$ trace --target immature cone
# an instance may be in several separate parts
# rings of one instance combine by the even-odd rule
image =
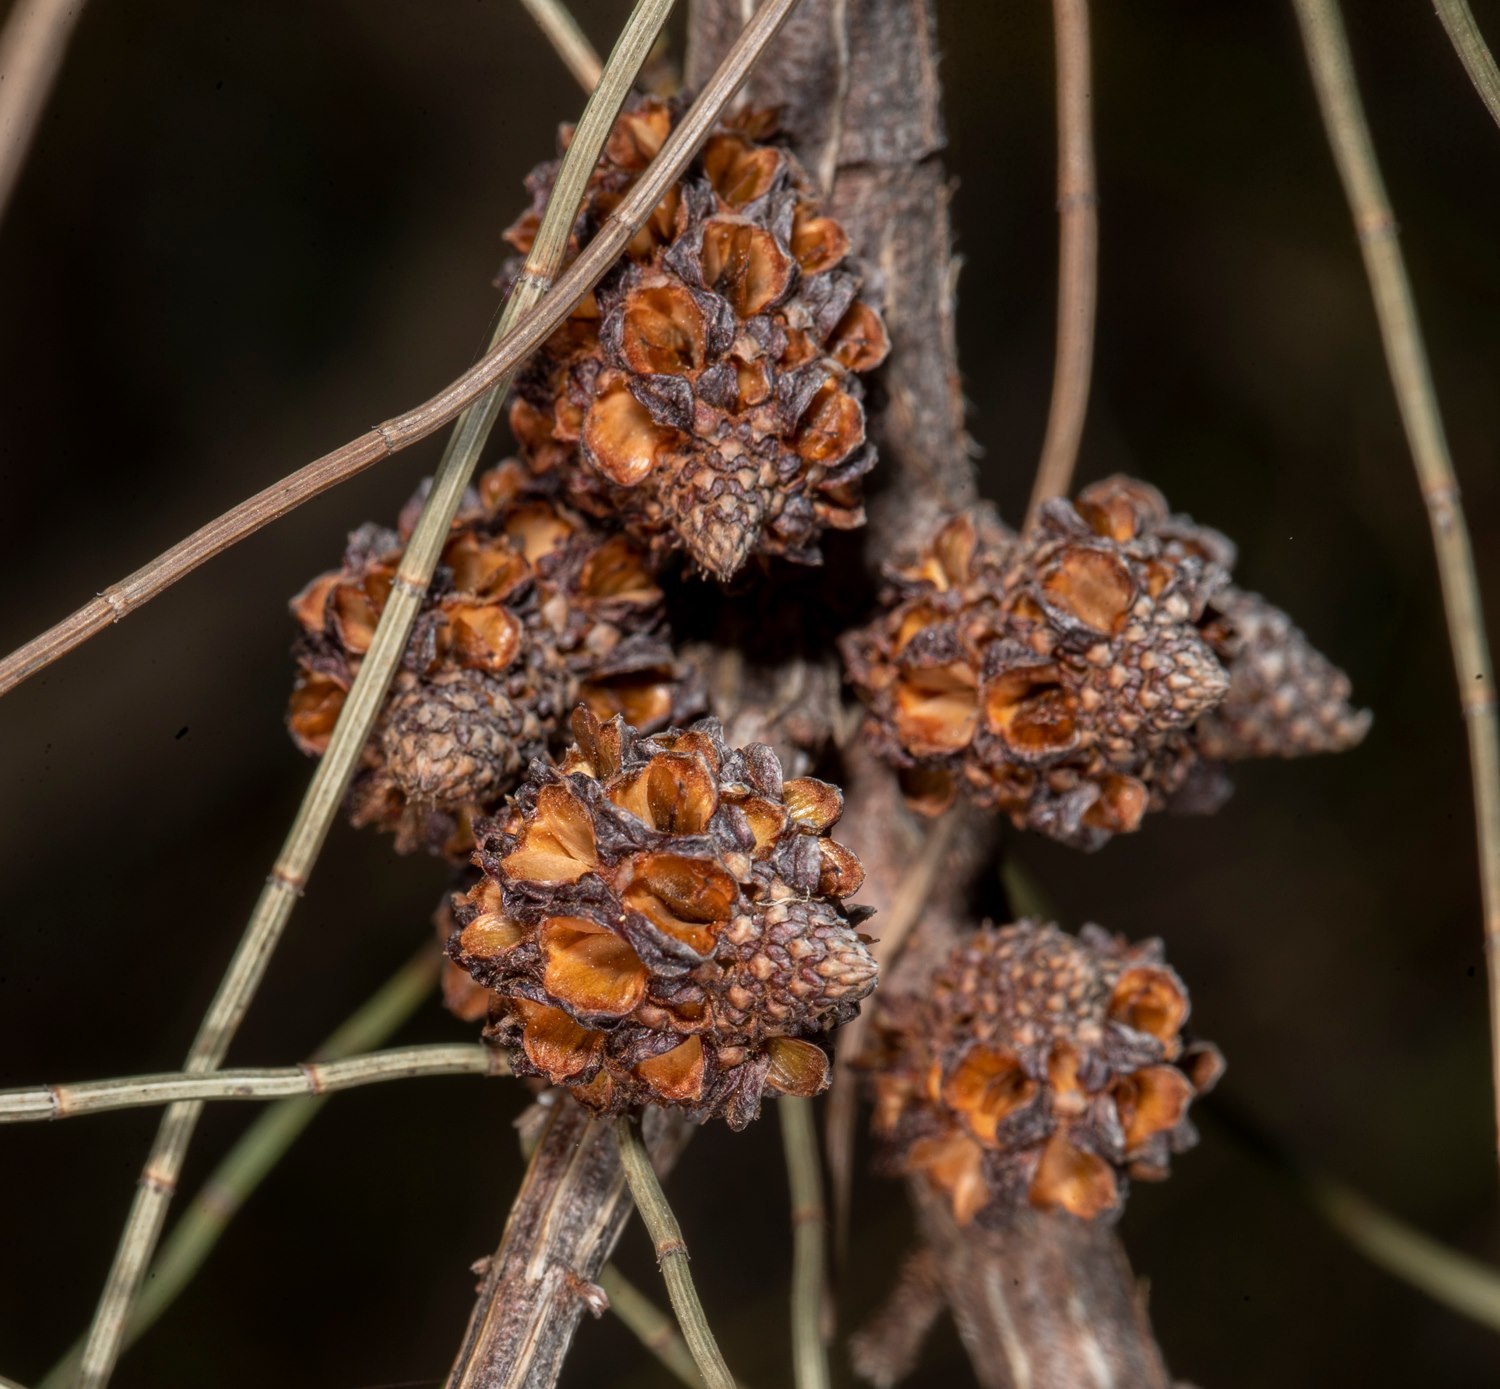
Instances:
[[[529,763],[555,741],[579,697],[606,716],[622,708],[646,726],[658,726],[691,707],[694,691],[684,681],[664,637],[661,593],[639,547],[624,537],[610,535],[551,498],[515,464],[505,464],[483,475],[457,517],[350,793],[352,819],[394,831],[400,852],[423,846],[461,860],[473,849],[472,821],[497,806]],[[321,756],[386,604],[415,507],[408,507],[401,533],[367,525],[352,535],[342,568],[314,579],[291,604],[304,633],[296,648],[299,671],[287,722],[302,751]]]
[[[573,503],[592,514],[617,518],[658,553],[683,548],[706,573],[728,579],[755,553],[815,563],[820,532],[862,525],[861,477],[872,465],[858,376],[883,361],[889,344],[879,313],[857,296],[861,280],[848,259],[849,238],[836,221],[822,214],[805,174],[787,151],[762,141],[775,127],[767,113],[750,113],[709,137],[691,173],[667,195],[631,243],[621,263],[576,310],[520,375],[510,421],[524,456],[537,469],[559,471]],[[613,209],[665,138],[678,113],[676,106],[648,99],[620,116],[591,183],[577,234],[588,234]],[[529,177],[535,205],[506,235],[517,250],[529,250],[537,226],[535,206],[550,188],[557,166],[544,164]]]
[[[764,1089],[807,1097],[825,1088],[828,1059],[813,1037],[850,1019],[875,983],[876,965],[856,927],[865,914],[842,903],[863,879],[857,858],[826,834],[843,809],[838,788],[809,777],[785,782],[775,753],[762,744],[731,751],[714,719],[647,738],[617,717],[604,725],[584,708],[573,719],[577,743],[559,768],[537,762],[505,816],[482,826],[476,860],[487,876],[454,906],[461,929],[449,942],[449,955],[494,993],[487,1037],[516,1049],[515,1068],[565,1087],[588,1108],[608,1113],[647,1103],[679,1106],[701,1119],[721,1115],[739,1129],[756,1116]]]
[[[1119,1211],[1129,1178],[1163,1179],[1171,1156],[1197,1141],[1185,1114],[1191,1100],[1211,1087],[1223,1069],[1222,1057],[1209,1044],[1184,1045],[1181,1032],[1190,1008],[1181,979],[1163,963],[1159,940],[1133,946],[1093,925],[1073,937],[1052,925],[1026,920],[1003,928],[983,927],[958,946],[922,997],[903,996],[876,1014],[877,1040],[866,1064],[873,1073],[876,1129],[892,1169],[922,1176],[948,1197],[957,1222],[999,1224],[1027,1205],[1091,1219]]]
[[[962,784],[978,802],[1008,812],[1016,824],[1088,849],[1138,827],[1146,811],[1203,795],[1210,782],[1200,759],[1333,750],[1358,742],[1369,722],[1347,706],[1348,681],[1312,650],[1283,614],[1228,584],[1234,549],[1224,536],[1169,512],[1159,493],[1145,484],[1117,477],[1083,490],[1075,503],[1049,502],[1032,534],[1018,539],[981,510],[954,517],[912,563],[888,569],[883,614],[842,644],[848,671],[869,708],[866,734],[906,775],[909,796],[921,810],[941,810]]]

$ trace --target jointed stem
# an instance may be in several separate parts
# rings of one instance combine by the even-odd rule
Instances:
[[[460,502],[510,383],[511,367],[461,416],[454,430],[397,571],[371,645],[341,711],[334,732],[224,980],[200,1028],[184,1069],[195,1074],[212,1071],[221,1063],[317,857],[381,705]],[[608,71],[588,103],[563,161],[536,239],[496,330],[497,343],[549,288],[561,262],[590,173],[633,80],[670,11],[673,0],[639,0],[611,56]],[[156,1242],[201,1108],[199,1101],[171,1105],[165,1114],[84,1349],[80,1378],[82,1389],[96,1389],[107,1381],[118,1355],[125,1324]]]
[[[123,1345],[129,1346],[164,1313],[194,1276],[236,1214],[326,1103],[326,1096],[303,1096],[276,1102],[258,1117],[205,1181],[162,1244],[127,1326]],[[430,944],[418,952],[326,1039],[314,1054],[318,1059],[335,1060],[376,1047],[396,1031],[432,992],[441,964],[441,955]],[[81,1338],[51,1370],[36,1389],[63,1389],[75,1379],[82,1348]]]
[[[653,1356],[676,1378],[690,1389],[699,1389],[701,1382],[695,1362],[674,1321],[612,1265],[606,1265],[599,1276],[598,1284],[608,1298],[611,1310]]]
[[[1462,709],[1467,725],[1476,819],[1489,993],[1497,1127],[1500,1123],[1500,736],[1492,669],[1470,540],[1411,289],[1397,238],[1397,225],[1381,176],[1356,83],[1346,37],[1336,0],[1294,0],[1325,126],[1353,216],[1377,312],[1389,370],[1431,525]]]
[[[339,1061],[307,1062],[293,1067],[227,1070],[196,1074],[164,1073],[66,1085],[51,1085],[0,1091],[0,1124],[65,1118],[117,1109],[209,1100],[274,1100],[303,1095],[320,1095],[384,1081],[447,1074],[510,1074],[504,1055],[477,1043],[405,1047]]]
[[[558,0],[521,0],[531,16],[585,92],[591,92],[599,82],[603,63],[565,5]]]
[[[0,217],[4,212],[19,176],[74,27],[84,8],[84,0],[15,0],[0,34]]]
[[[824,1203],[820,1153],[811,1100],[783,1095],[776,1104],[782,1132],[789,1181],[794,1245],[794,1270],[791,1295],[791,1307],[794,1377],[797,1389],[829,1389],[830,1375],[822,1325],[826,1288],[826,1212]]]
[[[1437,13],[1475,88],[1495,121],[1500,125],[1500,72],[1479,30],[1466,0],[1435,0]]]
[[[615,1126],[623,1168],[636,1206],[648,1230],[683,1335],[708,1389],[736,1389],[735,1381],[716,1344],[694,1286],[689,1268],[687,1247],[640,1136],[637,1121],[621,1115]]]
[[[509,375],[536,350],[607,271],[652,210],[695,155],[697,149],[797,0],[766,0],[648,167],[586,248],[532,311],[520,314],[481,359],[437,395],[308,464],[215,519],[0,661],[0,696],[153,599],[202,564],[312,498],[437,431]]]
[[[1096,182],[1091,124],[1091,75],[1088,0],[1053,0],[1058,92],[1058,207],[1060,226],[1058,320],[1053,389],[1045,439],[1027,516],[1028,528],[1044,501],[1069,491],[1082,436],[1090,388],[1097,296],[1098,219]]]

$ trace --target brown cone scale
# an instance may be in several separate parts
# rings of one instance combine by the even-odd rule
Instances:
[[[1123,1204],[1128,1180],[1165,1178],[1170,1157],[1197,1141],[1185,1112],[1192,1099],[1212,1086],[1223,1069],[1218,1052],[1206,1044],[1185,1045],[1181,1031],[1190,1011],[1186,990],[1153,941],[1133,946],[1093,925],[1073,937],[1049,924],[1024,921],[1004,928],[983,927],[957,946],[922,998],[904,996],[876,1012],[876,1041],[865,1063],[873,1078],[876,1128],[889,1168],[923,1176],[949,1200],[957,1222],[1001,1223],[1021,1208],[1055,1209],[1085,1220],[1114,1215]]]
[[[821,531],[862,525],[861,477],[872,467],[859,377],[882,362],[890,345],[878,312],[858,295],[861,284],[843,228],[822,213],[805,174],[786,150],[767,141],[775,124],[763,113],[748,113],[710,136],[689,175],[669,193],[631,243],[621,263],[548,342],[519,378],[510,421],[523,455],[534,468],[559,475],[572,503],[590,514],[614,517],[658,554],[681,549],[705,573],[727,580],[757,554],[815,563]],[[676,105],[647,99],[621,115],[592,179],[576,231],[580,242],[592,233],[633,183],[678,116]],[[534,206],[506,235],[517,250],[527,250],[556,165],[543,165],[529,179]]]
[[[559,768],[537,762],[505,816],[482,826],[476,859],[486,877],[454,905],[459,928],[449,943],[449,956],[492,992],[488,1038],[515,1051],[515,1069],[561,1085],[592,1110],[612,1114],[640,1104],[665,1104],[742,1127],[757,1115],[764,1091],[811,1096],[826,1086],[830,1065],[816,1037],[851,1018],[875,984],[875,963],[856,927],[863,914],[842,904],[864,876],[855,855],[827,834],[843,808],[837,788],[811,778],[784,780],[775,754],[762,744],[731,750],[714,720],[644,738],[618,718],[604,724],[583,708],[573,718],[577,742]]]
[[[889,567],[881,615],[842,643],[847,670],[869,710],[865,735],[906,777],[914,806],[935,813],[962,788],[980,803],[1007,812],[1016,824],[1087,849],[1139,826],[1146,811],[1221,796],[1222,784],[1204,760],[1293,755],[1353,747],[1370,720],[1348,704],[1349,681],[1311,647],[1283,613],[1228,581],[1235,550],[1225,537],[1169,511],[1159,493],[1144,483],[1115,477],[1085,489],[1074,503],[1051,501],[1030,536],[1017,538],[982,510],[956,516],[907,564]]]
[[[494,810],[515,785],[531,759],[546,752],[565,731],[567,715],[581,697],[603,717],[623,710],[645,727],[657,727],[694,708],[696,692],[671,654],[664,628],[661,593],[640,546],[606,532],[557,500],[514,463],[484,473],[460,510],[348,797],[352,819],[394,832],[399,851],[425,848],[461,861],[473,850],[472,821]],[[386,604],[413,512],[409,507],[400,533],[368,525],[351,536],[343,567],[313,580],[291,604],[303,632],[296,649],[298,679],[287,718],[292,736],[305,753],[321,755]]]

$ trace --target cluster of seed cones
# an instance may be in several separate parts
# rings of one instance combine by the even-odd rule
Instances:
[[[1179,977],[1163,963],[1159,941],[1132,946],[1092,925],[1073,938],[1052,925],[1027,920],[1003,928],[983,927],[959,944],[921,997],[906,995],[877,1011],[877,1041],[867,1063],[874,1072],[875,1126],[890,1168],[925,1178],[949,1200],[957,1222],[1000,1222],[1027,1205],[1090,1219],[1119,1210],[1129,1177],[1159,1180],[1167,1175],[1169,1157],[1197,1141],[1186,1115],[1189,1102],[1217,1081],[1223,1062],[1212,1046],[1182,1042],[1190,1001]]]
[[[624,258],[521,372],[510,419],[523,456],[536,469],[557,475],[573,505],[592,515],[615,519],[659,556],[682,549],[703,572],[726,580],[756,554],[815,562],[820,532],[862,525],[861,478],[872,465],[858,376],[883,361],[889,345],[879,314],[858,296],[861,280],[849,261],[849,237],[835,220],[822,214],[803,171],[785,149],[768,142],[775,122],[765,113],[748,113],[709,137],[691,174],[672,189],[631,243]],[[619,118],[592,180],[576,231],[584,238],[611,212],[666,138],[678,113],[674,104],[647,99]],[[529,250],[557,168],[548,163],[530,175],[534,206],[506,234],[518,251]]]
[[[566,717],[580,698],[604,717],[623,710],[640,726],[656,727],[692,711],[699,694],[672,654],[663,623],[662,594],[640,548],[627,538],[602,532],[512,463],[484,473],[458,514],[349,796],[354,821],[394,831],[398,849],[428,848],[462,861],[473,849],[473,821],[498,807],[533,758],[547,752],[565,730]],[[414,509],[409,507],[399,533],[369,525],[352,534],[342,567],[314,579],[291,604],[303,631],[296,650],[298,677],[288,717],[292,737],[305,752],[321,756],[390,595]]]
[[[1370,716],[1350,707],[1348,679],[1316,652],[1282,612],[1228,581],[1235,551],[1226,537],[1170,512],[1160,494],[1145,484],[1117,477],[1085,489],[1075,503],[1049,502],[1031,534],[1018,539],[981,511],[952,519],[913,562],[890,568],[882,615],[843,643],[848,673],[868,706],[867,737],[903,772],[912,804],[931,813],[946,807],[961,786],[979,803],[1006,811],[1016,823],[1086,849],[1138,827],[1147,809],[1223,797],[1212,762],[1255,756],[1292,756],[1345,749],[1363,738]]]
[[[776,755],[765,745],[728,749],[714,719],[644,738],[618,718],[603,724],[582,708],[573,719],[576,741],[559,768],[538,762],[505,815],[481,826],[477,859],[485,877],[453,907],[460,929],[449,942],[449,955],[491,993],[489,1038],[516,1049],[516,1068],[560,1085],[591,1110],[614,1113],[641,1103],[670,1105],[741,1128],[757,1115],[764,1090],[810,1096],[827,1084],[828,1059],[813,1037],[848,1020],[875,984],[875,964],[843,900],[864,877],[856,856],[826,834],[843,809],[838,789],[810,777],[785,782]]]

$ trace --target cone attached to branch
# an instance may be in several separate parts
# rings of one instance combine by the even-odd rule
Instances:
[[[1229,583],[1235,550],[1226,537],[1169,511],[1159,493],[1144,483],[1116,477],[1083,490],[1076,502],[1050,501],[1031,535],[1018,539],[982,510],[957,516],[910,562],[888,569],[883,614],[843,642],[847,670],[869,708],[865,735],[905,774],[909,796],[918,808],[939,811],[963,787],[977,802],[1006,811],[1018,825],[1088,849],[1138,827],[1147,809],[1222,799],[1222,781],[1202,761],[1350,748],[1364,736],[1370,716],[1350,708],[1348,679],[1315,652],[1283,613]]]
[[[764,744],[730,750],[715,719],[645,738],[618,717],[604,724],[582,707],[572,721],[577,742],[558,769],[538,761],[504,817],[482,825],[476,858],[486,877],[454,906],[461,928],[449,942],[449,955],[493,993],[489,1038],[516,1050],[515,1069],[566,1087],[581,1103],[598,1112],[618,1112],[642,1102],[678,1106],[702,1118],[722,1115],[737,1129],[756,1117],[764,1089],[807,1097],[825,1088],[829,1061],[814,1037],[850,1019],[875,984],[876,966],[857,927],[864,914],[842,904],[864,877],[856,855],[827,835],[843,809],[838,788],[812,778],[784,780],[776,755]]]
[[[623,535],[610,535],[555,499],[516,463],[486,472],[462,507],[350,793],[352,819],[395,832],[398,850],[426,848],[460,860],[473,850],[473,819],[496,808],[533,758],[546,752],[565,731],[567,714],[580,698],[605,717],[622,710],[648,728],[695,711],[697,691],[673,657],[664,630],[661,593],[642,549]],[[321,756],[388,597],[412,514],[410,507],[399,533],[369,525],[352,534],[343,567],[313,580],[291,604],[303,633],[295,651],[299,670],[287,722],[295,742],[307,753]]]
[[[1192,1099],[1212,1086],[1224,1067],[1217,1051],[1206,1044],[1185,1044],[1182,1033],[1190,1005],[1182,980],[1163,962],[1160,941],[1133,946],[1093,925],[1073,937],[1053,926],[1028,920],[1002,928],[984,927],[959,944],[923,996],[903,995],[876,1013],[876,1042],[865,1062],[874,1080],[875,1124],[890,1169],[923,1176],[949,1199],[956,1221],[999,1223],[1021,1208],[1056,1209],[1087,1220],[1119,1211],[1129,1178],[1164,1179],[1171,1156],[1197,1141],[1185,1114]]]
[[[862,298],[846,232],[820,209],[807,177],[786,149],[769,142],[775,122],[765,113],[746,113],[710,137],[690,175],[667,195],[632,242],[620,266],[581,304],[521,374],[511,415],[512,430],[532,467],[557,473],[573,503],[593,515],[616,517],[657,554],[683,549],[703,572],[727,580],[755,554],[815,563],[821,531],[862,525],[861,477],[872,467],[859,377],[882,362],[890,345],[879,313]],[[584,239],[610,213],[668,133],[678,112],[672,104],[649,100],[620,116],[590,188],[577,233]],[[517,250],[527,250],[556,165],[543,165],[529,177],[534,206],[506,234]]]

